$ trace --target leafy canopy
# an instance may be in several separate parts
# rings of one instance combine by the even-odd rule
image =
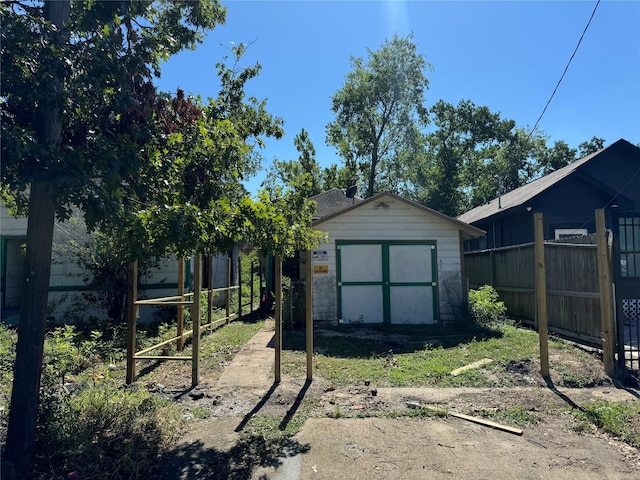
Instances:
[[[332,108],[336,119],[327,125],[327,143],[337,148],[352,176],[358,175],[361,183],[367,185],[366,196],[371,196],[380,191],[397,188],[405,165],[402,161],[403,157],[417,152],[420,148],[419,129],[428,123],[427,110],[424,106],[424,94],[429,84],[424,72],[430,67],[423,55],[419,54],[411,36],[404,38],[394,35],[393,39],[385,41],[378,51],[370,51],[366,64],[362,58],[352,58],[352,69],[347,75],[344,86],[332,97]]]

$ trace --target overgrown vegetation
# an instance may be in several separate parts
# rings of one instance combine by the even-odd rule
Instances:
[[[211,412],[203,404],[176,403],[145,388],[167,380],[169,375],[185,384],[189,383],[190,363],[182,362],[154,364],[140,377],[136,387],[124,387],[124,343],[121,330],[103,336],[96,332],[81,332],[72,327],[56,328],[47,334],[36,460],[23,474],[26,478],[153,478],[161,456],[174,446],[186,422],[210,418]],[[536,375],[538,343],[536,332],[503,324],[492,328],[475,328],[454,334],[439,327],[378,327],[363,335],[344,327],[322,332],[316,337],[315,373],[335,385],[357,384],[365,380],[376,386],[469,386],[526,385],[528,377]],[[218,473],[248,472],[287,449],[297,450],[304,448],[292,439],[319,406],[319,399],[307,396],[291,417],[257,413],[244,426],[240,441],[228,452],[215,452],[211,460]],[[571,410],[579,422],[575,428],[587,433],[597,427],[634,446],[640,446],[640,405],[637,401],[626,403],[603,402]],[[215,378],[238,351],[265,323],[233,322],[202,337],[202,369]],[[1,405],[7,409],[16,332],[0,325],[0,381]],[[305,376],[304,332],[294,331],[285,332],[283,367],[291,376]],[[540,413],[528,410],[525,405],[480,412],[502,423],[524,426],[534,425],[544,420]],[[577,375],[575,369],[593,360],[587,352],[574,349],[575,366],[558,364],[559,385],[573,382]],[[402,409],[375,413],[389,418],[440,415],[444,413],[421,409]],[[453,377],[450,371],[484,358],[491,358],[491,363]],[[366,416],[372,413],[346,410],[337,405],[330,417]],[[158,329],[159,336],[145,339],[145,344],[173,335],[169,324]],[[570,346],[561,340],[551,340],[550,350],[565,351]],[[6,417],[2,415],[2,438],[6,433]],[[596,385],[600,380],[593,378],[584,382]],[[183,354],[188,355],[191,347],[188,343]]]
[[[124,386],[125,331],[121,329],[114,330],[105,336],[96,331],[83,333],[71,325],[54,329],[46,334],[35,462],[16,470],[13,466],[3,465],[3,473],[8,478],[48,479],[53,478],[138,479],[153,478],[159,463],[159,459],[175,442],[183,430],[184,421],[188,418],[204,419],[209,416],[208,410],[198,407],[189,411],[168,399],[155,395],[146,388],[147,380],[154,378],[154,371],[145,380],[131,387]],[[201,346],[204,354],[203,367],[221,369],[245,343],[262,327],[263,323],[235,322],[202,337]],[[0,406],[4,407],[0,420],[0,438],[4,444],[6,432],[6,414],[8,410],[16,337],[15,331],[0,324]],[[157,343],[164,336],[173,334],[169,325],[157,327],[158,336],[145,338],[144,331],[139,336],[143,344]],[[188,380],[190,365],[184,364],[184,378]],[[300,427],[295,420],[290,423],[289,430]]]
[[[503,301],[499,301],[499,295],[492,286],[484,285],[478,289],[469,291],[469,313],[477,324],[483,326],[490,326],[493,324],[506,320],[506,308]]]

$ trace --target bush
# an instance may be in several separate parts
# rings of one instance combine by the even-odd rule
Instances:
[[[483,326],[489,325],[493,323],[497,323],[505,320],[506,308],[503,301],[499,301],[499,295],[492,286],[485,285],[476,290],[470,290],[469,295],[469,310],[472,317],[477,324]]]
[[[58,395],[46,395],[48,404],[41,414],[37,455],[37,474],[52,478],[87,478],[106,479],[129,478],[153,478],[153,470],[165,449],[178,438],[181,426],[179,410],[169,401],[153,397],[147,390],[125,390],[118,388],[110,380],[104,380],[75,394],[68,394],[58,389]]]

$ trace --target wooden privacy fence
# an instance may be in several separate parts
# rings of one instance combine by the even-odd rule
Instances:
[[[597,246],[590,244],[559,243],[552,241],[544,241],[544,261],[546,268],[546,305],[549,330],[594,346],[602,346],[602,335],[601,312]],[[465,267],[470,289],[476,289],[484,285],[492,285],[504,303],[510,316],[520,319],[537,327],[536,315],[537,311],[535,288],[536,288],[534,243],[465,253]]]
[[[231,259],[227,259],[226,280],[226,287],[218,288],[212,288],[212,261],[207,262],[209,285],[206,289],[202,289],[201,270],[201,256],[195,255],[193,262],[193,291],[184,293],[185,282],[184,259],[180,258],[178,262],[178,295],[167,297],[137,300],[137,262],[133,262],[129,265],[128,306],[127,372],[126,383],[132,383],[136,374],[136,360],[169,360],[192,361],[192,386],[198,385],[199,376],[199,348],[200,330],[207,328],[211,330],[242,316],[241,263],[238,257],[238,285],[231,285]],[[140,306],[176,306],[176,336],[139,351],[136,351],[136,323]],[[183,350],[185,340],[192,338],[192,356],[176,355],[149,355],[152,351],[175,342],[179,353]],[[225,316],[213,321],[213,293],[224,292],[225,296]],[[200,310],[202,294],[207,296],[207,322],[201,325]],[[231,295],[232,291],[238,291],[238,308],[237,313],[231,313]],[[190,330],[184,330],[184,307],[189,308],[192,326]],[[250,308],[253,311],[253,268],[252,268],[250,289],[251,293]]]

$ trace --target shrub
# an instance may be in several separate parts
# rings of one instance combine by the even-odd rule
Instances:
[[[47,396],[47,408],[41,411],[37,469],[38,474],[50,475],[54,478],[66,477],[111,479],[122,478],[152,478],[154,467],[167,446],[178,438],[181,426],[179,411],[170,401],[153,397],[147,390],[124,390],[116,387],[113,382],[106,380],[70,396],[59,389],[57,394]]]
[[[485,285],[476,290],[470,290],[469,295],[469,310],[472,317],[478,325],[484,326],[503,321],[505,318],[506,308],[503,301],[499,301],[499,295],[492,286]]]

